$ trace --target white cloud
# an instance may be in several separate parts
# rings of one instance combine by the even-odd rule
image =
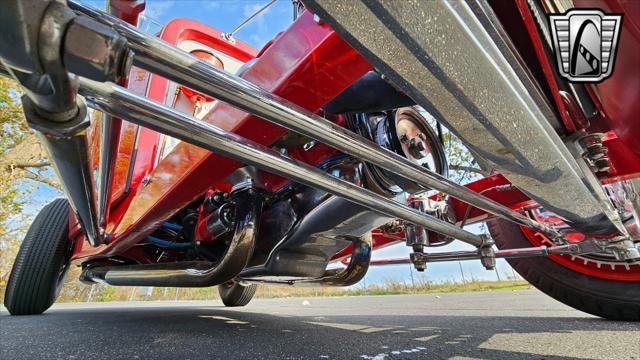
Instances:
[[[243,7],[243,16],[247,17],[247,18],[252,15],[264,6],[267,4],[258,3],[254,3],[252,4],[245,4]]]
[[[221,7],[221,3],[218,1],[209,0],[205,0],[198,3],[206,10],[217,10]]]
[[[145,11],[147,16],[153,19],[157,19],[158,18],[170,10],[176,3],[174,0],[158,0],[148,2]]]
[[[251,21],[247,28],[251,28],[253,24],[254,32],[248,37],[256,43],[261,45],[265,43],[268,39],[265,38],[265,34],[268,30],[267,28],[266,17],[269,16],[268,13],[271,8],[270,7]],[[250,17],[267,4],[267,2],[259,2],[261,3],[245,4],[243,7],[243,20]]]

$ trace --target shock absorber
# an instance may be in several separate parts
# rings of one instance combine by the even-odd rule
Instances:
[[[604,134],[600,133],[589,133],[579,137],[578,142],[583,150],[582,156],[587,162],[595,174],[599,176],[606,175],[611,166],[609,157],[607,156],[608,148],[604,146],[602,141]]]
[[[417,271],[422,272],[426,270],[426,262],[424,257],[417,257],[413,254],[424,254],[424,248],[429,245],[428,236],[427,232],[424,227],[413,224],[407,224],[405,229],[406,239],[406,245],[412,247],[413,251],[411,255],[411,259],[414,266]],[[410,201],[410,206],[424,213],[424,202],[417,200],[419,201]]]

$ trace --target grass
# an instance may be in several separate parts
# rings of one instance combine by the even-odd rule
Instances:
[[[512,291],[529,289],[530,285],[523,280],[489,281],[474,280],[462,282],[449,281],[434,283],[421,278],[413,285],[402,281],[388,279],[381,285],[369,285],[365,288],[363,284],[348,288],[331,287],[327,288],[299,288],[288,286],[260,285],[254,298],[326,297],[377,295],[423,294],[438,293],[492,291]],[[91,287],[72,280],[66,282],[61,292],[58,302],[74,302],[143,301],[168,300],[215,300],[219,299],[217,288],[182,288],[114,287],[102,284],[98,284]],[[73,273],[69,278],[78,278]]]
[[[400,281],[388,281],[383,285],[370,285],[366,287],[347,288],[296,288],[281,286],[264,286],[259,288],[255,297],[266,298],[336,296],[390,295],[413,294],[448,293],[453,292],[504,291],[526,290],[532,287],[525,281],[520,280],[514,281],[482,281],[474,280],[462,283],[451,282],[435,283],[425,283],[412,286]]]

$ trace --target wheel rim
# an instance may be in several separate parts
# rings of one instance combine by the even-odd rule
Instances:
[[[618,261],[605,261],[594,259],[584,256],[561,255],[555,254],[549,256],[550,259],[563,266],[575,271],[589,276],[606,279],[620,281],[640,281],[640,264],[630,264]],[[535,246],[547,245],[547,246],[554,243],[541,233],[537,233],[525,227],[521,227],[526,238]]]
[[[593,254],[576,256],[564,254],[562,255],[549,255],[550,259],[563,266],[579,273],[598,278],[619,281],[640,281],[640,262],[630,263],[615,259],[614,255],[600,254]],[[621,214],[621,218],[626,220],[625,225],[632,237],[639,236],[637,227],[640,223],[636,201],[639,193],[634,181],[621,181],[604,185],[603,187],[617,211]],[[580,242],[585,238],[584,234],[576,232],[557,216],[549,211],[539,208],[529,212],[529,216],[533,219],[555,229],[564,234],[568,242]],[[539,233],[527,228],[521,227],[524,236],[535,246],[551,246],[556,244],[543,234]]]

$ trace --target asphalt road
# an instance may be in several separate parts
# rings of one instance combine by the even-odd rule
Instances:
[[[255,300],[244,308],[226,308],[216,302],[149,302],[57,305],[41,316],[9,317],[5,309],[0,310],[0,358],[4,360],[40,358],[53,359],[146,359],[150,358],[187,359],[463,359],[552,359],[584,358],[595,359],[640,359],[640,323],[606,321],[571,309],[536,291],[460,293],[431,295]]]

